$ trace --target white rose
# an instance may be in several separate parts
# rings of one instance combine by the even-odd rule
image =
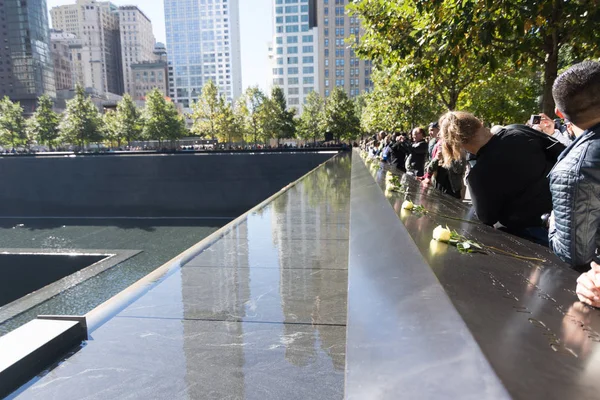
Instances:
[[[414,207],[414,203],[408,200],[407,200],[405,201],[404,201],[402,205],[402,209],[408,210],[412,210]],[[434,232],[434,238],[435,236],[435,230]]]
[[[448,242],[451,238],[451,231],[441,226],[439,226],[434,229],[433,234],[433,239],[438,240],[436,241]]]

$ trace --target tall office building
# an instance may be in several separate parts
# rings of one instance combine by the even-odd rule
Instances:
[[[316,26],[316,7],[314,1],[304,0],[273,0],[274,29],[275,33],[273,43],[269,44],[270,50],[272,85],[281,87],[286,95],[287,102],[289,107],[294,107],[301,113],[304,102],[309,93],[313,91],[319,91],[318,71],[319,61],[318,45],[319,41],[319,30]]]
[[[189,108],[201,93],[203,85],[211,79],[217,85],[221,94],[231,101],[239,97],[242,91],[239,6],[239,0],[164,0],[169,68],[169,85],[170,97],[185,108]]]
[[[123,80],[125,92],[134,95],[136,88],[131,65],[150,61],[154,59],[154,53],[155,39],[150,19],[136,6],[123,6],[118,9],[121,49],[121,54],[123,70]]]
[[[50,33],[47,15],[47,6],[45,0],[29,0],[27,1],[0,1],[0,96],[8,96],[11,100],[20,102],[27,113],[32,112],[36,105],[38,97],[44,93],[56,98],[52,56],[50,48]]]
[[[62,31],[52,29],[50,33],[51,39],[51,45],[54,64],[55,83],[57,91],[67,90],[71,90],[74,88],[76,80],[76,74],[74,66],[72,54],[74,49],[80,47],[80,43],[74,34]]]
[[[51,9],[52,24],[54,28],[74,34],[81,42],[81,48],[75,50],[73,55],[77,79],[86,89],[91,90],[100,96],[107,93],[118,94],[123,94],[123,73],[121,57],[118,8],[114,4],[105,1],[99,2],[92,0],[77,0],[75,4],[55,7]]]
[[[372,90],[373,84],[371,79],[372,65],[371,61],[359,59],[352,48],[345,41],[353,35],[360,36],[361,31],[359,19],[346,14],[345,6],[352,0],[313,0],[317,5],[317,22],[319,33],[318,49],[319,53],[319,81],[320,93],[327,98],[334,87],[342,87],[350,97],[355,97],[366,91]]]

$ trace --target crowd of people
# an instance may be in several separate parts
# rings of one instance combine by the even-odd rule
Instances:
[[[466,183],[478,218],[484,223],[549,247],[564,261],[581,274],[577,282],[577,294],[581,302],[600,308],[600,266],[599,261],[600,235],[600,62],[586,61],[571,67],[556,79],[553,88],[557,119],[553,119],[543,113],[534,115],[524,124],[488,127],[475,116],[467,112],[451,111],[429,125],[429,142],[424,128],[416,128],[409,134],[388,134],[382,132],[360,143],[361,147],[370,154],[421,180],[423,185],[432,185],[446,194],[460,199],[464,196]]]

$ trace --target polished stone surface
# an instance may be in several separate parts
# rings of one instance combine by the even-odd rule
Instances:
[[[508,399],[507,394],[464,323],[402,224],[398,220],[383,194],[359,158],[354,156],[352,172],[351,227],[349,254],[349,273],[347,353],[345,392],[348,399]]]
[[[99,305],[221,227],[230,221],[223,220],[133,219],[74,219],[64,218],[54,219],[0,218],[0,238],[3,247],[18,248],[27,248],[51,251],[85,250],[90,249],[138,250],[140,253],[97,275],[75,286],[63,291],[51,299],[0,325],[0,336],[33,319],[40,315],[82,315]]]
[[[92,338],[82,349],[24,387],[15,397],[21,399],[93,399],[126,398],[181,399],[339,399],[343,397],[345,355],[349,205],[350,193],[350,157],[345,155],[334,158],[262,209],[250,214],[244,222],[232,230],[193,260],[177,270],[111,320],[92,333]]]
[[[598,399],[600,389],[600,311],[579,303],[574,291],[578,274],[561,262],[548,249],[481,224],[476,218],[471,208],[431,188],[424,188],[411,177],[401,176],[404,193],[391,193],[388,200],[461,316],[492,367],[512,397],[518,399]],[[486,245],[523,256],[541,258],[546,262],[522,260],[510,257],[492,249],[491,254],[460,254],[456,248],[432,240],[432,230],[439,225],[444,225]],[[432,212],[426,215],[401,210],[402,201],[407,197]],[[385,170],[375,171],[371,170],[380,187],[384,188]],[[446,217],[467,219],[472,222],[457,221]]]

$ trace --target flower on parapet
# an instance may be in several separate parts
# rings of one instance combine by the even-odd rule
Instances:
[[[402,205],[402,209],[407,210],[412,210],[414,207],[414,203],[412,201],[408,200],[405,200]]]
[[[435,228],[433,232],[433,239],[437,240],[438,241],[446,242],[446,243],[450,241],[452,234],[452,232],[447,228],[445,228],[440,225]]]

